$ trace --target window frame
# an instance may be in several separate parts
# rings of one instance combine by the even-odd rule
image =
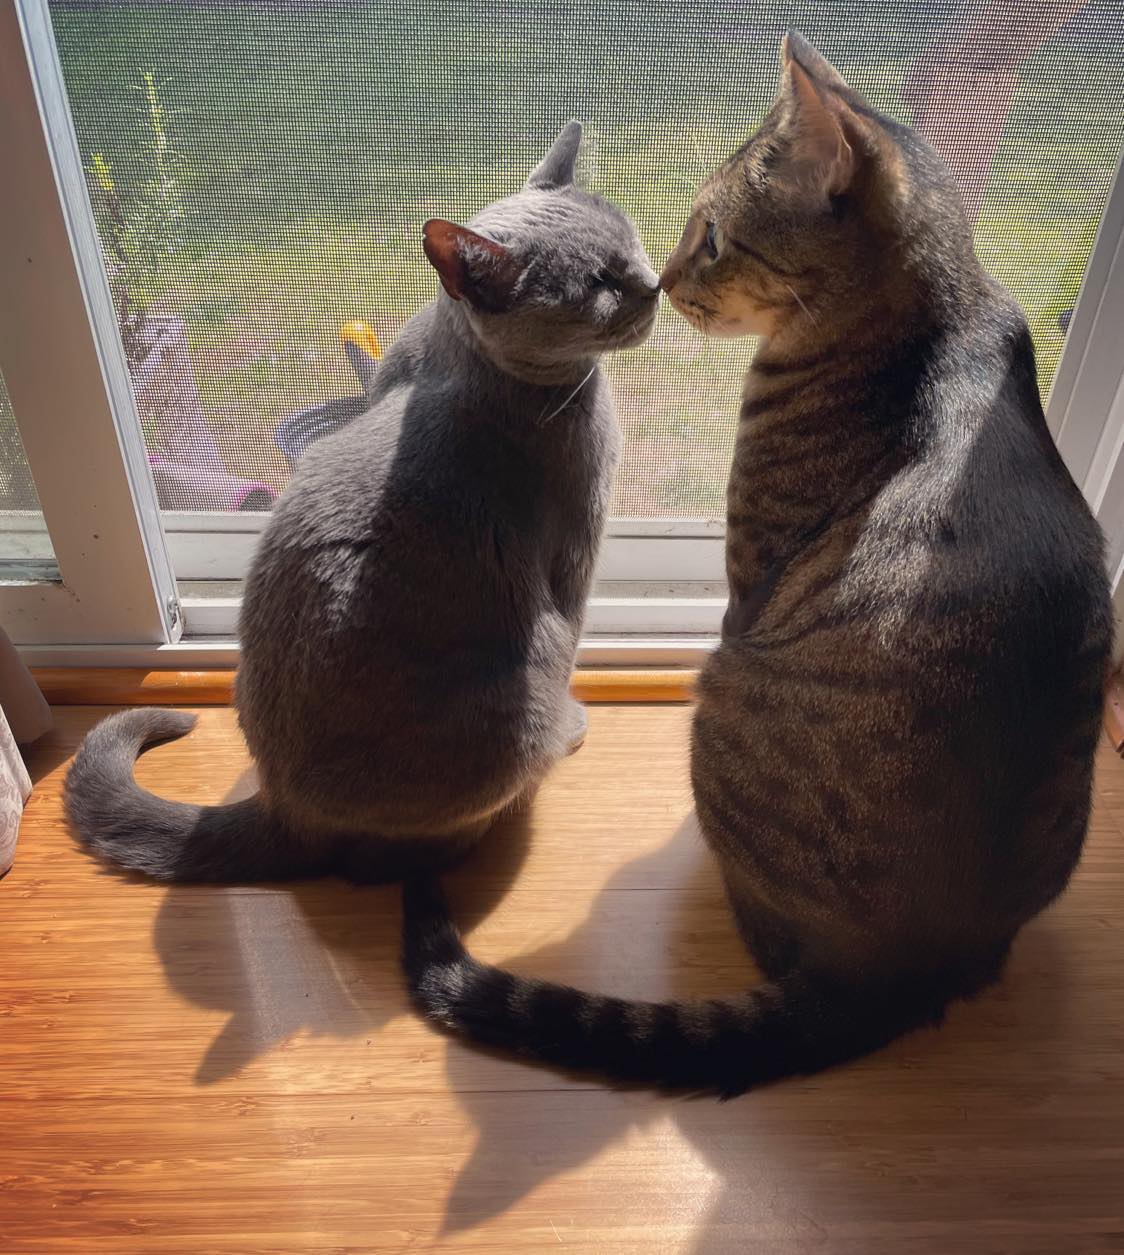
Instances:
[[[57,570],[25,584],[9,577],[0,588],[0,618],[17,644],[123,642],[141,645],[172,644],[182,630],[176,592],[92,216],[45,0],[4,0],[0,5],[0,165],[6,176],[6,195],[0,198],[0,366],[37,491]]]
[[[630,637],[639,633],[654,634],[680,633],[717,637],[726,603],[724,523],[718,520],[652,520],[617,518],[610,523],[600,549],[585,625],[585,637]],[[175,572],[181,582],[181,600],[187,635],[194,638],[232,637],[235,632],[239,599],[219,585],[243,580],[268,515],[166,512],[167,539]],[[204,588],[209,581],[216,586],[213,592]]]
[[[599,557],[597,577],[598,581],[724,581],[724,519],[675,520],[617,517],[609,521]],[[182,581],[233,581],[245,578],[260,534],[270,516],[265,513],[243,513],[164,511],[162,515],[175,575]]]
[[[1124,659],[1124,353],[1121,348],[1124,325],[1124,145],[1121,154],[1050,393],[1046,419],[1061,454],[1106,534],[1106,558],[1117,621],[1116,661]]]
[[[63,665],[229,665],[237,661],[236,626],[238,599],[179,586],[244,579],[266,515],[159,511],[113,311],[46,0],[0,0],[0,104],[7,122],[0,132],[0,166],[8,175],[8,198],[0,198],[0,269],[7,291],[0,309],[0,362],[44,513],[0,518],[9,553],[33,560],[55,555],[60,577],[46,582],[0,585],[0,617],[30,662]],[[583,665],[697,665],[716,644],[725,603],[724,520],[610,519],[578,657]],[[1124,364],[1113,333],[1124,320],[1124,181],[1118,168],[1049,398],[1048,422],[1074,475],[1109,530],[1115,589],[1124,581]]]

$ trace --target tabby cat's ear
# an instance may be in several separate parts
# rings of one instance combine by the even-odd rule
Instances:
[[[802,181],[817,187],[827,196],[837,196],[849,190],[856,176],[859,162],[855,147],[861,148],[865,126],[846,101],[831,88],[837,85],[847,87],[839,75],[802,37],[791,31],[782,42],[783,71],[781,95],[788,100],[793,136],[790,157],[800,170]]]
[[[546,155],[529,176],[526,186],[530,188],[547,189],[573,184],[577,159],[583,132],[582,124],[576,120],[570,120],[563,129]]]
[[[849,193],[860,196],[869,204],[895,205],[903,184],[901,165],[891,142],[861,112],[862,101],[828,61],[800,34],[790,30],[781,44],[782,75],[781,98],[787,100],[792,139],[789,154],[801,183],[829,197]]]
[[[845,81],[835,68],[805,37],[796,30],[790,29],[783,38],[781,44],[781,60],[782,68],[786,68],[794,60],[812,76],[824,85],[849,90]]]
[[[427,259],[437,272],[444,290],[456,301],[466,300],[474,307],[489,313],[502,312],[510,306],[514,289],[522,272],[522,267],[509,249],[462,226],[440,219],[430,219],[423,226],[423,246]]]

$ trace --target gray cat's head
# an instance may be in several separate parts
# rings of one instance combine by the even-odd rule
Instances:
[[[652,329],[659,297],[658,280],[630,219],[620,209],[576,186],[574,172],[582,134],[581,124],[570,121],[519,193],[486,207],[466,228],[437,218],[424,224],[424,249],[447,294],[460,305],[481,346],[497,364],[519,376],[536,380],[563,378],[590,365],[601,353],[642,344]]]

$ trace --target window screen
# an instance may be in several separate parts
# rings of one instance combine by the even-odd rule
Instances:
[[[800,28],[877,107],[918,125],[952,162],[974,221],[980,258],[1028,310],[1045,392],[1053,373],[1124,135],[1124,7],[1114,0],[978,0],[972,3],[690,0],[526,0],[513,4],[475,0],[107,2],[51,4],[58,45],[161,504],[176,509],[261,509],[282,488],[307,439],[354,412],[368,328],[385,345],[437,288],[420,249],[420,225],[430,215],[465,219],[486,202],[514,191],[568,117],[587,123],[586,174],[591,185],[633,214],[657,267],[673,246],[698,181],[754,129],[769,105],[776,82],[779,38],[788,24]],[[610,370],[626,440],[615,505],[616,515],[692,519],[720,516],[740,381],[753,345],[706,341],[666,308],[647,347],[613,360]]]
[[[0,581],[21,584],[30,576],[29,562],[54,562],[54,554],[39,505],[39,498],[20,436],[3,375],[0,375]]]
[[[0,375],[0,514],[6,514],[39,509],[39,502],[4,381]]]
[[[22,565],[29,559],[51,559],[53,554],[43,521],[39,501],[4,380],[0,374],[0,581],[13,575],[12,564]]]

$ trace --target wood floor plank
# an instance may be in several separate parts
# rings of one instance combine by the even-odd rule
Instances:
[[[972,1004],[954,1008],[943,1030],[916,1034],[849,1068],[768,1088],[728,1104],[619,1091],[466,1049],[431,1030],[408,1009],[397,974],[398,892],[335,883],[228,889],[162,887],[106,872],[75,847],[61,819],[60,790],[66,759],[100,709],[59,708],[57,730],[31,763],[38,782],[21,831],[15,868],[0,884],[0,1242],[3,1252],[189,1252],[194,1255],[421,1250],[512,1252],[838,1252],[842,1255],[1119,1251],[1124,1244],[1124,763],[1105,747],[1098,760],[1097,804],[1084,863],[1065,897],[1020,938],[1004,981]],[[550,778],[529,814],[512,822],[450,886],[477,953],[530,973],[631,996],[712,995],[743,988],[754,976],[727,917],[718,879],[694,832],[686,770],[687,708],[595,706],[588,744]],[[207,708],[191,738],[144,756],[137,778],[166,795],[215,802],[249,787],[246,756],[230,710]]]

